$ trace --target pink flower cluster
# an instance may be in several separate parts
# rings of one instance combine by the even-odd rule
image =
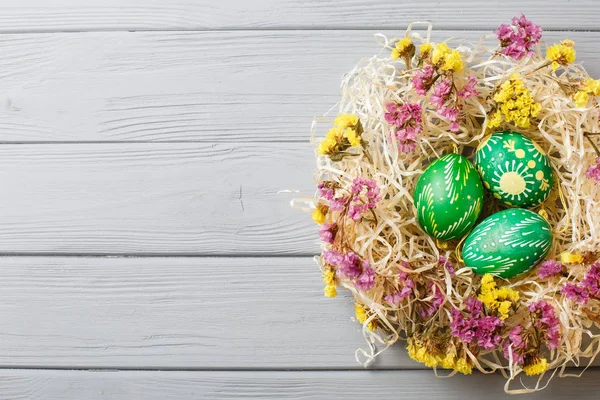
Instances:
[[[461,108],[452,98],[452,92],[454,88],[454,83],[448,78],[443,79],[436,85],[430,98],[430,102],[436,107],[438,113],[443,117],[450,122],[449,129],[453,132],[457,132],[461,129],[459,124]],[[467,99],[480,93],[475,88],[478,80],[473,76],[468,76],[468,82],[461,90],[456,93],[457,96]]]
[[[558,347],[560,339],[560,323],[554,312],[554,308],[544,300],[540,300],[529,305],[529,311],[536,315],[534,326],[544,331],[548,349],[552,350]]]
[[[401,289],[391,294],[384,296],[384,300],[393,306],[397,304],[405,298],[412,294],[415,287],[414,280],[410,279],[407,272],[400,270],[399,273],[399,281],[402,286]],[[406,268],[410,268],[409,264],[403,261],[402,265]]]
[[[337,224],[333,223],[331,224],[324,224],[319,227],[319,236],[321,240],[327,243],[333,243],[334,241],[337,230]]]
[[[428,307],[420,309],[419,313],[423,319],[428,318],[437,312],[445,300],[445,296],[442,292],[441,288],[432,282],[429,282],[429,289],[433,292],[433,297],[431,303]]]
[[[367,179],[363,177],[358,177],[354,179],[351,191],[352,195],[348,212],[348,216],[355,221],[360,221],[363,215],[369,210],[376,208],[377,203],[381,200],[380,190],[375,181],[371,179]],[[364,194],[366,198],[366,202],[360,197]]]
[[[580,284],[566,283],[561,290],[561,293],[566,296],[566,298],[574,301],[579,304],[586,304],[590,298],[600,299],[600,263],[595,263],[591,265],[589,270]]]
[[[405,103],[401,105],[394,102],[387,102],[386,107],[385,120],[394,127],[395,136],[398,142],[398,148],[400,152],[407,153],[415,150],[416,146],[415,140],[422,131],[422,107],[417,103]]]
[[[359,259],[361,258],[355,253],[351,251],[343,254],[335,250],[325,250],[323,253],[323,258],[325,262],[335,267],[336,267],[336,275],[342,278],[347,278],[353,280],[356,288],[360,290],[370,290],[375,285],[375,272],[368,261]]]
[[[433,76],[434,70],[433,66],[427,63],[422,70],[417,70],[414,75],[412,79],[412,83],[416,93],[420,95],[425,96],[427,92],[434,82]]]
[[[596,160],[596,164],[590,166],[586,172],[586,176],[588,179],[592,179],[597,182],[600,182],[600,157]]]
[[[545,279],[556,275],[562,272],[563,268],[562,264],[554,260],[546,260],[540,264],[538,271],[538,275],[541,279]]]
[[[502,48],[501,53],[517,60],[519,60],[525,56],[533,53],[533,48],[540,40],[542,36],[542,30],[540,26],[530,21],[523,15],[523,14],[519,17],[513,17],[512,21],[512,25],[503,24],[494,32],[497,36],[501,43]]]
[[[522,325],[517,325],[509,331],[509,335],[503,343],[504,357],[508,360],[510,360],[511,355],[514,362],[518,364],[524,364],[525,360],[525,353],[527,349],[527,343],[525,339],[523,334],[524,328]]]
[[[500,344],[502,337],[498,332],[498,328],[503,327],[503,322],[499,317],[493,316],[486,316],[484,313],[484,307],[483,303],[474,297],[470,297],[465,300],[467,314],[470,314],[466,319],[460,310],[453,308],[451,312],[451,322],[450,326],[452,335],[465,343],[477,343],[477,345],[487,350],[492,350]]]

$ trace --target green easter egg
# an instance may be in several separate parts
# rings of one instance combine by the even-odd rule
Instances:
[[[535,212],[525,209],[514,208],[498,212],[486,218],[472,230],[465,240],[462,255],[465,265],[473,269],[474,273],[481,274],[490,273],[505,278],[511,278],[529,270],[538,264],[547,256],[552,244],[552,233],[548,222]]]
[[[416,208],[418,221],[423,230],[429,235],[440,240],[450,240],[462,237],[475,223],[481,212],[483,201],[483,187],[477,171],[468,159],[458,154],[447,154],[431,163],[425,170],[417,182],[413,195]]]
[[[518,207],[533,207],[545,201],[553,186],[553,172],[548,158],[542,149],[529,138],[518,133],[506,131],[492,134],[484,139],[477,149],[474,160],[485,187],[498,199],[507,205]]]

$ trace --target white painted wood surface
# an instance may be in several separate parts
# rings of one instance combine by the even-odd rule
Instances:
[[[333,31],[150,32],[112,32],[0,35],[0,105],[0,142],[177,141],[226,142],[230,143],[251,142],[307,141],[310,122],[315,115],[322,114],[337,102],[341,77],[362,57],[369,57],[381,50],[374,37],[378,31]],[[575,41],[579,59],[592,75],[600,76],[600,55],[597,50],[600,32],[547,32],[543,38],[550,43],[569,37]],[[474,42],[479,41],[485,32],[456,32],[435,30],[433,40],[442,41],[454,36]],[[405,34],[399,31],[383,31],[391,37]],[[495,46],[497,40],[492,36],[485,42]]]
[[[364,345],[359,325],[352,320],[352,301],[346,294],[332,300],[323,297],[320,273],[309,256],[317,251],[316,229],[307,216],[288,208],[289,195],[276,195],[280,189],[293,188],[312,194],[313,153],[306,137],[312,116],[323,112],[336,102],[340,77],[361,58],[380,51],[372,35],[378,31],[398,36],[411,21],[427,19],[435,23],[434,41],[454,36],[474,41],[521,11],[546,29],[545,39],[552,42],[567,37],[575,40],[579,58],[591,74],[600,77],[597,18],[600,4],[589,0],[520,2],[359,0],[335,1],[305,0],[209,1],[163,0],[5,0],[0,3],[0,296],[0,399],[184,399],[275,398],[280,399],[365,398],[503,398],[501,376],[478,376],[439,380],[407,358],[401,345],[388,350],[372,367],[389,371],[362,371],[354,359],[354,350]],[[591,370],[581,379],[556,380],[547,391],[530,398],[597,398],[599,370]]]
[[[112,30],[174,30],[231,29],[305,29],[396,28],[417,20],[432,20],[439,28],[466,29],[495,29],[500,21],[508,21],[521,11],[546,29],[597,29],[598,5],[592,0],[536,0],[520,1],[516,0],[492,1],[466,0],[442,1],[355,0],[337,1],[307,0],[224,0],[220,1],[202,0],[55,0],[51,2],[43,0],[4,0],[0,8],[0,31],[8,32]]]
[[[133,399],[158,400],[204,399],[211,400],[247,399],[306,400],[340,399],[349,400],[379,399],[383,400],[412,399],[434,400],[497,399],[515,398],[504,394],[502,377],[486,375],[456,376],[449,379],[436,379],[430,371],[216,371],[87,371],[3,370],[0,374],[0,385],[4,400],[62,400],[66,399],[89,400],[129,400]],[[600,370],[587,371],[582,378],[567,378],[553,380],[545,391],[522,397],[529,400],[565,399],[589,400],[597,399],[600,386]]]

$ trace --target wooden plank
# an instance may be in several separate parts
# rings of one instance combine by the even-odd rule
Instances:
[[[104,368],[200,368],[204,369],[227,368],[347,368],[362,369],[353,356],[356,349],[365,346],[360,325],[353,321],[353,302],[345,293],[334,299],[324,298],[320,272],[311,258],[90,258],[68,257],[1,257],[0,264],[2,283],[0,309],[0,363],[3,367]],[[374,364],[374,368],[422,367],[408,358],[402,344],[390,349]]]
[[[361,400],[369,398],[392,399],[400,398],[429,400],[504,399],[509,398],[503,391],[504,380],[499,375],[485,376],[457,376],[450,379],[437,379],[428,371],[263,371],[215,371],[193,372],[169,371],[61,371],[46,370],[0,370],[0,379],[4,400],[92,400],[96,399],[125,400],[178,400],[201,399],[217,400],[250,398],[254,399],[309,400],[335,399],[346,400]],[[553,400],[558,399],[597,399],[597,393],[600,388],[600,370],[589,370],[580,378],[554,379],[544,391],[528,395],[527,399]]]
[[[314,168],[313,150],[308,143],[282,143],[237,145],[190,143],[131,143],[125,144],[0,145],[0,185],[4,193],[0,210],[0,254],[42,253],[119,254],[262,255],[313,255],[318,249],[316,227],[309,215],[289,208],[289,200],[299,195],[277,194],[281,189],[298,189],[310,194],[315,190],[311,175]]]
[[[2,4],[0,22],[1,32],[51,31],[175,29],[179,30],[283,28],[304,29],[344,29],[361,27],[393,29],[403,27],[414,20],[430,20],[442,27],[450,29],[492,29],[521,11],[546,29],[596,29],[599,8],[595,2],[583,0],[572,0],[567,2],[532,0],[525,2],[514,0],[506,0],[501,3],[470,0],[443,2],[431,0],[401,2],[390,0],[353,0],[324,2],[317,0],[257,0],[253,1],[227,0],[216,2],[205,0],[191,2],[184,0],[169,1],[165,0],[107,0],[63,0],[48,2],[41,0],[6,0]]]
[[[324,113],[337,101],[341,77],[361,58],[375,54],[381,49],[372,36],[378,31],[274,31],[260,32],[237,31],[233,32],[136,32],[0,35],[0,86],[2,90],[0,113],[0,142],[172,141],[223,142],[305,141],[312,117]],[[600,76],[600,55],[597,51],[600,32],[548,32],[545,37],[550,43],[568,36],[576,41],[578,56],[593,75]],[[462,32],[434,31],[434,41],[456,36],[477,42],[484,32]],[[496,44],[496,38],[489,38],[490,47]]]

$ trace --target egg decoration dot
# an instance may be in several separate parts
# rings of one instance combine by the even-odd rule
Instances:
[[[505,131],[491,134],[482,141],[476,151],[474,162],[485,186],[494,196],[505,204],[517,207],[533,207],[545,201],[550,193],[554,181],[553,172],[548,158],[541,147],[529,138],[516,132]]]
[[[446,154],[433,162],[426,168],[416,184],[413,195],[417,219],[421,227],[428,235],[441,240],[451,240],[461,237],[472,228],[481,213],[483,202],[483,186],[478,174],[472,163],[466,158],[458,154]]]
[[[525,209],[508,209],[490,215],[474,228],[465,240],[462,252],[462,256],[465,264],[478,274],[490,273],[505,278],[511,278],[526,272],[538,264],[547,256],[552,244],[552,234],[551,229],[547,221],[535,212]]]

